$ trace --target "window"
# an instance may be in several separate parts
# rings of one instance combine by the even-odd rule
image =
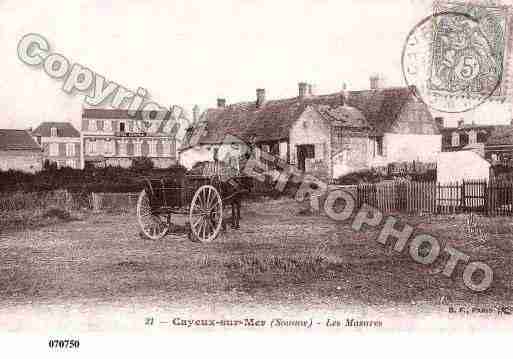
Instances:
[[[287,142],[280,142],[279,147],[279,154],[280,158],[287,160],[288,150],[288,146]]]
[[[66,143],[66,156],[71,157],[71,156],[75,156],[75,144],[73,143]]]
[[[125,124],[124,122],[120,122],[119,125],[119,131],[121,132],[125,132]]]
[[[477,133],[477,137],[476,141],[479,143],[485,143],[487,139],[487,132],[483,130]]]
[[[135,141],[134,144],[134,156],[141,156],[142,154],[142,141]]]
[[[104,145],[105,154],[114,154],[115,150],[114,146],[115,144],[113,140],[109,139],[107,140],[105,140]]]
[[[378,156],[383,156],[383,137],[381,136],[376,138],[376,150],[375,155]]]
[[[162,140],[162,144],[163,154],[165,156],[170,156],[171,152],[171,142],[168,140],[164,140],[163,142]]]
[[[58,132],[56,127],[52,127],[51,130],[51,137],[58,137]]]
[[[98,140],[95,142],[97,142],[96,146],[96,150],[98,153],[99,154],[103,154],[104,150],[104,140]]]
[[[477,142],[477,132],[473,130],[471,130],[468,135],[469,139],[469,143],[472,144],[478,143]]]
[[[452,147],[458,147],[460,144],[460,138],[458,133],[457,132],[453,132],[452,135],[452,139],[451,144],[452,142]]]
[[[97,130],[96,121],[97,120],[90,120],[89,125],[90,125],[89,128],[90,126],[90,131],[94,131],[93,132]]]
[[[96,141],[90,140],[89,140],[87,144],[88,152],[90,154],[95,154],[96,152]]]
[[[106,122],[105,120],[104,127],[104,131],[109,132],[113,131],[112,130],[111,122],[112,121],[108,120]]]
[[[280,144],[281,143],[277,142],[270,145],[270,153],[274,156],[278,157],[280,153]]]
[[[469,142],[469,137],[467,133],[465,132],[464,132],[460,134],[460,140],[459,138],[460,144],[460,146],[466,146]]]
[[[59,144],[57,143],[50,143],[49,148],[49,155],[52,156],[58,156],[59,150]]]
[[[76,167],[75,166],[74,163],[75,165],[75,161],[73,159],[70,159],[66,160],[66,166],[72,168]]]
[[[122,139],[119,143],[119,154],[122,156],[126,156],[127,154],[127,141],[123,140]]]
[[[149,155],[152,156],[156,156],[157,152],[157,142],[153,140],[149,141]]]

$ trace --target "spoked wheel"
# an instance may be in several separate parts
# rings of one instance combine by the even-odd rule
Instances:
[[[202,185],[195,193],[190,205],[189,221],[192,239],[203,242],[209,242],[214,240],[218,235],[220,231],[222,222],[222,213],[223,207],[221,197],[216,188],[211,185]]]
[[[153,214],[151,208],[148,194],[147,194],[146,190],[142,190],[139,196],[137,204],[137,216],[140,228],[142,233],[146,238],[154,240],[162,239],[167,233],[169,229],[170,225],[167,216],[163,215],[159,215]]]

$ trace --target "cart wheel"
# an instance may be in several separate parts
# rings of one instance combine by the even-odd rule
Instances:
[[[137,207],[137,216],[140,228],[142,233],[146,238],[154,240],[162,239],[167,233],[169,229],[170,225],[168,218],[164,215],[154,215],[151,210],[149,198],[146,190],[142,190],[138,198]]]
[[[217,189],[211,185],[202,185],[195,193],[190,205],[189,224],[190,222],[190,235],[192,239],[202,242],[209,242],[214,240],[218,235],[220,231],[222,222],[222,215],[223,207],[221,197]]]

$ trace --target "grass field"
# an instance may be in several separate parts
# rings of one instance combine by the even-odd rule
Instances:
[[[281,199],[244,204],[240,231],[229,230],[212,243],[206,244],[189,242],[184,235],[170,235],[158,242],[141,239],[134,213],[100,213],[51,224],[41,228],[0,233],[0,298],[2,305],[60,303],[109,303],[165,301],[171,303],[185,301],[191,305],[244,306],[287,306],[333,308],[346,305],[395,306],[434,306],[450,303],[463,303],[479,305],[496,305],[509,304],[511,297],[513,227],[509,218],[478,218],[488,235],[485,243],[463,232],[466,215],[429,217],[402,216],[402,221],[416,226],[419,232],[435,234],[442,243],[449,243],[475,260],[486,261],[494,271],[494,284],[484,293],[474,293],[463,285],[461,268],[457,268],[452,278],[446,278],[441,273],[443,263],[439,261],[428,267],[414,263],[406,250],[400,254],[376,242],[377,229],[367,229],[357,233],[346,223],[337,223],[326,217],[300,215],[299,205],[292,200]]]

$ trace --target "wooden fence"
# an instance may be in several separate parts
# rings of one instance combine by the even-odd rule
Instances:
[[[466,181],[459,183],[442,184],[434,182],[389,181],[376,184],[358,184],[356,192],[356,200],[358,205],[368,204],[386,212],[428,213],[435,214],[448,214],[464,212],[480,213],[490,215],[513,215],[513,182]]]

